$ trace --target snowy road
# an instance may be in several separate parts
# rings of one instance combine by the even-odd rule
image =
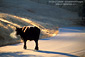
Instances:
[[[60,28],[59,31],[60,31],[58,35],[53,37],[39,40],[39,46],[40,50],[39,51],[35,51],[34,49],[34,45],[35,45],[33,41],[30,42],[29,40],[27,43],[27,48],[28,46],[27,50],[24,50],[23,47],[23,43],[12,45],[11,45],[0,47],[0,57],[73,57],[84,56],[85,54],[85,27],[72,27],[68,28]]]

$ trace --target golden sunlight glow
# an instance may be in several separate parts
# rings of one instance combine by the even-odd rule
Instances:
[[[37,23],[26,18],[24,18],[12,15],[8,14],[8,16],[13,17],[16,19],[21,20],[27,23],[37,27],[41,29],[41,30],[44,34],[50,36],[48,37],[55,36],[57,33],[58,35],[58,30],[51,30],[47,29],[43,26]],[[6,23],[8,23],[8,26],[14,29],[14,27],[21,27],[21,26],[17,24],[4,19],[0,18],[0,20]]]
[[[41,29],[41,31],[45,33],[47,35],[52,36],[56,36],[54,35],[58,34],[58,30],[54,31],[52,29],[52,31],[48,29],[47,29],[41,25],[28,19],[27,18],[17,17],[19,16],[10,15],[13,17],[20,20],[25,21],[25,22],[37,27]],[[50,33],[50,31],[51,31],[51,32]]]
[[[6,29],[8,29],[8,27],[3,25],[4,24],[0,23],[0,26]]]
[[[17,16],[11,16],[21,20],[31,24],[32,25],[37,27],[41,29],[41,28],[46,29],[44,27],[30,20],[26,18],[22,18]]]
[[[1,18],[0,17],[0,21],[4,21],[2,22],[8,23],[12,25],[17,27],[21,27],[21,26],[11,22],[7,20],[5,20]]]

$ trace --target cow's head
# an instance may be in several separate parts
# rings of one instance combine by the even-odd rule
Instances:
[[[20,28],[16,27],[16,31],[15,29],[16,33],[16,35],[20,35],[20,34],[22,30],[22,28]]]

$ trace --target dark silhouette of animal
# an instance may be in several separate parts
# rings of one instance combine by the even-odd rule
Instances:
[[[23,40],[24,44],[24,49],[28,48],[26,46],[26,41],[28,40],[32,41],[30,40],[34,40],[36,44],[35,49],[35,50],[39,50],[38,43],[40,33],[40,29],[37,27],[33,27],[25,26],[21,28],[17,28],[16,26],[16,35],[20,35],[22,40]]]

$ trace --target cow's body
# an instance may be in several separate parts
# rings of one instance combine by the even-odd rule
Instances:
[[[35,49],[38,50],[39,49],[38,46],[38,42],[40,33],[40,29],[36,27],[29,27],[25,26],[21,28],[16,28],[17,35],[20,35],[22,39],[24,42],[24,49],[26,49],[26,41],[28,40],[32,41],[30,40],[34,40],[36,44],[36,45]]]

